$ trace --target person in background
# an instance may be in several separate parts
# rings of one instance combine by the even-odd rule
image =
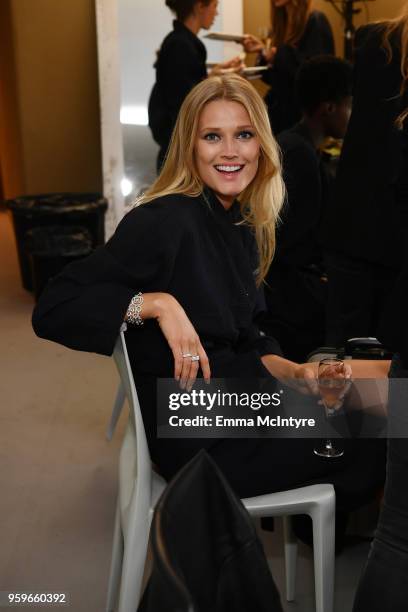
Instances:
[[[377,336],[380,316],[399,271],[404,240],[396,204],[396,186],[401,160],[401,146],[395,122],[401,111],[408,104],[407,77],[408,45],[408,3],[406,3],[399,18],[386,22],[369,24],[357,30],[353,95],[353,109],[339,163],[332,205],[322,222],[321,239],[325,252],[325,261],[329,279],[326,342],[333,346],[343,346],[348,337]]]
[[[389,428],[386,479],[383,503],[377,529],[355,598],[353,612],[381,612],[388,610],[395,612],[406,612],[408,597],[408,489],[407,485],[408,463],[408,436],[407,417],[408,395],[408,327],[407,323],[408,303],[408,107],[399,116],[396,123],[395,145],[400,163],[394,191],[392,204],[395,208],[403,242],[400,271],[382,314],[378,334],[381,341],[395,352],[389,374],[390,382],[390,394],[388,410]],[[401,17],[388,24],[385,32],[400,41],[400,70],[402,78],[401,93],[404,99],[408,88],[408,4]],[[393,53],[397,52],[394,45]]]
[[[169,479],[202,448],[206,448],[239,496],[246,497],[318,482],[334,483],[339,512],[358,506],[369,499],[381,479],[381,466],[365,446],[364,453],[353,440],[344,440],[347,450],[343,456],[330,462],[313,454],[314,441],[310,439],[222,438],[159,438],[157,432],[157,383],[159,378],[174,378],[179,389],[190,391],[199,372],[204,378],[259,379],[274,386],[276,380],[290,380],[304,390],[316,390],[316,368],[311,364],[298,364],[284,358],[276,341],[260,333],[256,318],[262,307],[262,281],[269,267],[274,249],[274,227],[283,201],[284,187],[281,175],[279,150],[272,135],[265,105],[251,84],[236,74],[206,78],[190,92],[182,104],[164,165],[158,178],[135,207],[126,215],[109,241],[87,258],[71,264],[45,288],[33,312],[33,325],[37,334],[75,349],[111,354],[124,319],[130,324],[125,338],[136,385],[152,460],[163,477]],[[314,397],[309,401],[319,411]]]
[[[302,62],[316,55],[334,54],[335,50],[333,34],[330,24],[324,13],[312,9],[312,0],[271,0],[271,30],[265,44],[253,35],[247,35],[243,43],[246,53],[255,52],[259,54],[258,63],[268,65],[269,69],[262,79],[271,87],[265,98],[273,131],[276,134],[292,126],[300,119],[301,111],[296,101],[295,92],[295,76]]]
[[[162,166],[181,104],[191,89],[208,75],[206,64],[207,54],[205,46],[197,36],[201,29],[210,29],[217,14],[218,0],[166,0],[166,4],[176,16],[173,26],[173,31],[166,36],[160,48],[155,65],[156,75],[156,80],[151,93],[148,106],[149,125],[154,139],[160,146],[157,162],[158,171]],[[243,65],[240,56],[228,61],[217,65],[211,70],[211,74],[216,74],[225,69],[232,69],[239,72]]]
[[[266,278],[265,289],[267,311],[262,324],[264,331],[276,337],[285,355],[296,361],[305,361],[312,350],[324,344],[327,283],[324,274],[322,249],[318,237],[318,230],[323,210],[329,208],[332,181],[319,150],[327,138],[342,139],[346,132],[352,106],[352,67],[348,62],[332,56],[318,56],[302,64],[296,79],[297,98],[303,114],[301,121],[292,128],[279,133],[278,140],[283,156],[283,174],[287,190],[287,197],[277,229],[277,246],[274,258]]]

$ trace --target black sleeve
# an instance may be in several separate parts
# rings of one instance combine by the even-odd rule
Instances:
[[[280,356],[284,356],[278,342],[273,337],[266,335],[260,331],[257,321],[262,317],[266,310],[266,306],[263,289],[261,286],[258,290],[257,295],[252,324],[249,326],[241,333],[238,344],[240,350],[245,351],[256,350],[261,357],[265,355],[272,354]]]
[[[104,247],[100,247],[87,258],[70,264],[56,277],[50,281],[41,296],[33,312],[32,322],[34,330],[38,336],[60,343],[70,348],[110,355],[112,351],[131,298],[138,292],[160,291],[168,285],[178,248],[180,232],[169,214],[169,206],[165,211],[156,209],[155,203],[150,203],[137,208],[128,213],[119,225],[114,235]]]
[[[277,229],[277,252],[280,254],[295,247],[312,229],[317,227],[321,213],[321,186],[320,173],[317,156],[313,150],[305,144],[296,146],[283,151],[283,174],[287,192],[287,198],[281,216],[281,223]]]

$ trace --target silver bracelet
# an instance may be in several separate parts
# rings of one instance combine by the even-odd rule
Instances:
[[[143,325],[143,321],[141,317],[141,310],[144,300],[143,296],[141,292],[137,293],[131,300],[127,311],[125,319],[129,324],[134,325],[139,325],[137,326]]]

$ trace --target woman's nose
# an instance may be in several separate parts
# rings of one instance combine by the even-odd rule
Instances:
[[[222,156],[230,158],[238,156],[238,151],[237,142],[233,139],[225,139],[223,142],[223,148],[222,153],[221,151]]]

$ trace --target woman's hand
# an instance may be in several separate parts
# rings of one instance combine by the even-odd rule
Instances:
[[[220,63],[214,66],[208,75],[213,76],[223,74],[227,71],[233,73],[240,73],[245,67],[243,60],[241,55],[235,57],[228,61]]]
[[[272,66],[277,52],[277,47],[267,47],[263,52],[263,56],[265,60],[269,66]]]
[[[143,295],[144,300],[141,313],[142,318],[156,318],[159,325],[174,355],[174,378],[180,382],[180,388],[191,390],[196,380],[199,367],[201,368],[205,381],[209,382],[211,375],[208,357],[193,326],[179,302],[169,293],[147,293]],[[198,356],[200,359],[191,359]]]
[[[277,355],[264,355],[261,359],[264,365],[273,376],[288,386],[295,389],[304,394],[318,395],[317,374],[317,364],[313,363],[298,364]]]
[[[317,374],[318,370],[318,362],[309,362],[311,363],[300,364],[296,364],[294,375],[294,378],[296,382],[296,389],[300,391],[301,393],[306,394],[318,395],[319,391],[318,386]]]
[[[263,51],[265,47],[264,43],[258,38],[250,34],[246,34],[242,42],[244,48],[247,53],[259,53]]]

